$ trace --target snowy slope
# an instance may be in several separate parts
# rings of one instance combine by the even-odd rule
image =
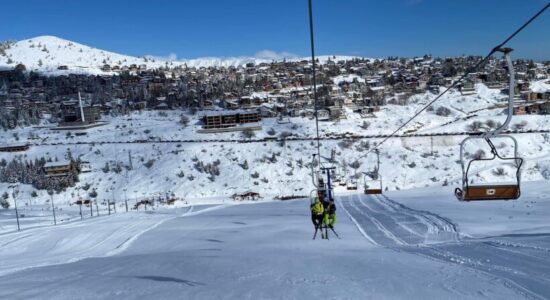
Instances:
[[[122,66],[139,65],[143,64],[150,68],[185,66],[192,67],[219,67],[242,66],[248,63],[269,63],[273,60],[253,57],[209,57],[193,59],[169,60],[153,57],[135,57],[111,52],[95,48],[53,36],[41,36],[15,42],[6,52],[6,56],[0,56],[0,68],[14,67],[19,63],[23,63],[27,69],[53,75],[72,73],[89,74],[114,74],[110,72],[102,72],[101,67],[105,64]],[[336,60],[347,60],[355,58],[351,56],[336,56]],[[322,63],[333,56],[319,56],[319,59]],[[60,65],[68,66],[69,70],[57,70]],[[288,60],[296,60],[309,59],[295,57]],[[13,63],[7,64],[10,59]]]
[[[142,299],[146,298],[165,299],[477,299],[547,299],[550,295],[550,241],[548,237],[549,200],[543,196],[550,192],[548,184],[537,182],[528,184],[521,200],[512,202],[466,203],[456,201],[446,188],[418,189],[411,192],[393,192],[381,197],[337,193],[338,204],[336,229],[342,240],[330,233],[330,240],[312,240],[313,229],[310,222],[307,200],[300,200],[243,205],[199,206],[186,209],[123,213],[55,227],[46,227],[0,236],[0,299]]]

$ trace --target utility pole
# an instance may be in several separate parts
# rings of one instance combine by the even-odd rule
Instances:
[[[132,161],[131,150],[128,151],[129,166],[130,170],[133,170],[133,165]]]
[[[431,156],[435,155],[434,154],[433,147],[433,136],[430,137],[431,141]]]
[[[53,190],[49,190],[48,193],[50,196],[50,198],[52,206],[52,210],[54,222],[54,225],[56,225],[56,216],[55,211],[54,198],[53,196],[54,192]]]

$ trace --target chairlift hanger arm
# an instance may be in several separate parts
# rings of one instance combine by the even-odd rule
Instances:
[[[510,54],[514,50],[510,48],[498,48],[496,51],[502,52],[506,61],[509,75],[509,93],[508,98],[507,117],[504,123],[499,127],[493,131],[489,131],[483,135],[487,139],[495,136],[499,134],[504,130],[508,128],[509,124],[511,121],[513,114],[514,99],[515,87],[515,75],[513,63]],[[494,150],[494,148],[489,141],[488,142]]]

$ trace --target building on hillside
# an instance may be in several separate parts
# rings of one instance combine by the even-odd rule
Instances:
[[[259,193],[251,191],[247,191],[243,193],[237,193],[232,195],[231,198],[235,201],[242,201],[247,200],[256,201],[260,199],[261,197]]]
[[[257,111],[251,111],[241,110],[239,111],[213,111],[205,113],[202,117],[203,129],[208,129],[223,128],[234,127],[238,125],[252,123],[257,123],[261,122],[261,114]]]
[[[74,164],[70,161],[60,161],[58,162],[49,162],[44,165],[44,173],[45,171],[47,177],[61,177],[69,175],[74,169]]]
[[[28,150],[30,146],[27,144],[7,144],[3,145],[0,145],[0,152],[19,152],[26,151]]]
[[[111,70],[111,66],[109,64],[105,64],[101,67],[101,71],[106,72],[110,72]]]
[[[78,101],[74,100],[69,101],[64,101],[61,105],[61,112],[62,118],[64,125],[83,124],[93,124],[97,122],[100,118],[100,107],[94,106],[80,106]]]

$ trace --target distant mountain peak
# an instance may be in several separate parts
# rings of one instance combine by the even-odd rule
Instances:
[[[167,66],[174,67],[178,66],[199,67],[219,67],[242,66],[248,63],[271,63],[273,59],[250,57],[245,56],[237,57],[208,57],[192,59],[174,60],[150,56],[138,57],[120,54],[92,47],[51,35],[42,35],[15,42],[10,48],[5,50],[5,55],[0,55],[0,68],[13,68],[19,63],[25,64],[27,70],[56,75],[72,73],[98,75],[114,73],[104,72],[101,69],[104,64],[123,66],[138,65],[145,65],[149,68],[158,68]],[[338,56],[337,59],[352,59],[356,57],[344,56]],[[320,56],[319,59],[326,60],[333,56]],[[289,60],[300,60],[309,58],[294,58]]]

